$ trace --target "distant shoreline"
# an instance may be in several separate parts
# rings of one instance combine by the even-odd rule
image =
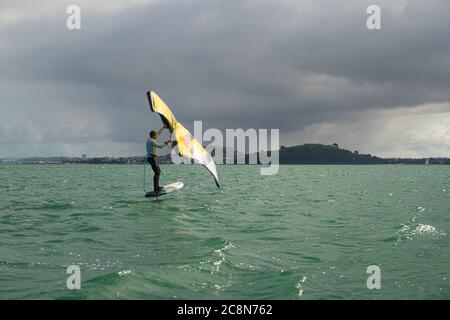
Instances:
[[[53,162],[35,163],[24,163],[20,162],[12,163],[1,163],[0,161],[0,166],[26,166],[61,165],[85,165],[89,166],[102,165],[143,165],[145,162],[135,163],[130,163],[108,162],[97,163],[91,162],[65,162],[57,163]],[[422,166],[426,164],[422,163],[404,163],[399,162],[395,163],[376,163],[372,164],[354,163],[279,163],[279,165],[288,166],[302,165],[309,166],[331,165],[342,166],[375,166],[398,165],[409,165]],[[264,166],[265,164],[258,163],[256,164],[247,164],[249,163],[242,164],[234,163],[230,164],[224,163],[216,163],[216,166]],[[159,165],[175,165],[174,163],[168,162],[160,162]],[[433,163],[432,166],[441,165],[450,165],[450,163]],[[186,165],[202,165],[200,164],[192,163]]]
[[[442,157],[418,158],[383,158],[366,154],[361,154],[357,151],[353,152],[345,149],[340,149],[337,144],[330,145],[314,144],[306,144],[298,146],[286,147],[282,146],[279,151],[279,165],[370,165],[376,164],[380,165],[384,164],[427,165],[450,165],[450,158]],[[112,164],[144,164],[146,157],[142,156],[120,157],[101,157],[89,158],[85,155],[82,157],[30,157],[18,159],[0,159],[0,164],[7,165],[31,165],[54,164],[97,164],[101,165]],[[256,166],[262,164],[260,160],[260,154],[245,155],[234,152],[234,156],[227,155],[229,160],[232,160],[233,164],[226,164],[227,156],[223,157],[223,165],[236,165],[239,159],[245,165],[251,165],[255,163],[250,163],[251,158],[257,158]],[[157,157],[160,164],[171,164],[170,154]],[[270,157],[273,152],[266,152]]]

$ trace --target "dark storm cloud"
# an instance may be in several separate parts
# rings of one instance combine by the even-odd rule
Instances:
[[[0,29],[0,115],[9,121],[9,130],[3,129],[3,143],[13,143],[37,135],[42,142],[67,142],[106,141],[122,143],[142,143],[148,128],[159,125],[158,119],[149,113],[145,92],[154,88],[186,124],[202,119],[205,127],[232,128],[280,128],[282,132],[296,132],[311,124],[351,118],[372,109],[389,109],[450,101],[450,62],[448,4],[446,0],[392,2],[381,0],[383,30],[371,32],[366,29],[366,9],[373,1],[213,1],[164,1],[145,6],[133,7],[110,14],[101,14],[92,9],[82,10],[82,31],[68,31],[65,27],[65,7],[60,5],[41,17],[23,20]],[[23,125],[20,131],[14,128],[14,123]]]

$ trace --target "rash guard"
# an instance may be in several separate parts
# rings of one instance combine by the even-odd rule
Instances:
[[[160,149],[164,147],[166,145],[158,143],[156,139],[148,138],[146,145],[147,155],[148,156],[157,156],[157,151],[158,147]],[[156,134],[156,138],[161,134],[164,129],[164,127],[163,126]]]

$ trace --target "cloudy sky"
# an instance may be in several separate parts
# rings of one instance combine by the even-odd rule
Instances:
[[[149,111],[145,92],[153,88],[171,106],[178,119],[191,128],[194,120],[203,120],[203,128],[280,128],[281,144],[287,146],[305,143],[337,143],[342,147],[382,156],[426,157],[431,156],[450,156],[450,4],[448,0],[335,0],[107,0],[19,0],[0,0],[0,158],[56,155],[79,156],[83,153],[93,156],[142,155],[148,130],[160,126],[159,118]],[[382,8],[382,30],[371,31],[366,28],[366,8],[376,3]],[[73,3],[81,7],[81,30],[66,29],[67,7]]]

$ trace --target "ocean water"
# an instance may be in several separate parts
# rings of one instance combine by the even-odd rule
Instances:
[[[136,165],[123,166],[77,165],[7,166],[0,166],[0,299],[450,299],[450,168],[443,166],[282,166],[276,176],[260,176],[258,166],[218,166],[222,187],[218,190],[208,172],[199,166],[162,166],[162,183],[182,181],[186,184],[182,190],[158,201],[143,198],[143,167]],[[81,290],[69,290],[66,285],[69,265],[79,266],[81,273]],[[381,271],[380,289],[368,290],[367,285],[367,267],[377,265]]]

